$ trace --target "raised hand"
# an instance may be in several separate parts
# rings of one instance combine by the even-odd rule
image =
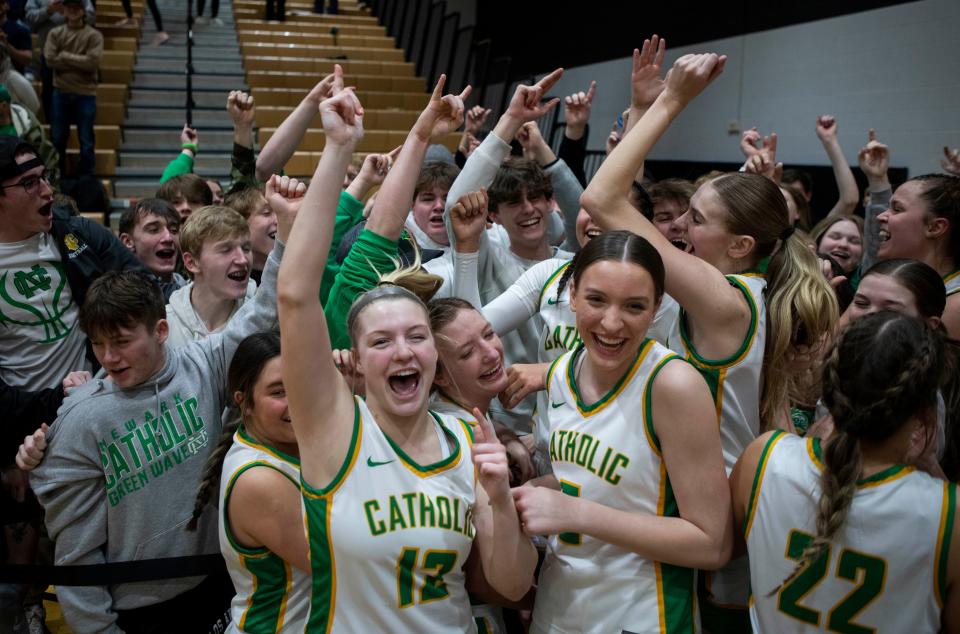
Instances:
[[[469,131],[465,130],[462,135],[458,147],[458,151],[468,158],[476,148],[480,145],[480,141]]]
[[[494,427],[478,409],[474,407],[473,412],[478,424],[473,427],[474,435],[474,443],[471,448],[473,461],[476,468],[479,482],[486,492],[491,504],[495,506],[512,503],[511,493],[509,481],[510,477],[510,470],[506,450],[498,439]]]
[[[265,196],[272,209],[278,214],[278,221],[283,217],[288,218],[291,224],[303,201],[307,189],[305,184],[297,179],[286,176],[272,175],[265,185]]]
[[[387,154],[370,154],[365,157],[362,164],[357,177],[363,180],[370,187],[379,185],[383,182],[402,146],[399,146]]]
[[[465,109],[464,102],[472,91],[472,87],[467,85],[459,95],[443,94],[443,90],[446,80],[446,76],[441,74],[428,103],[413,127],[413,133],[423,141],[434,142],[441,139],[446,135],[458,129],[463,122]]]
[[[545,104],[541,103],[543,96],[553,87],[563,74],[563,68],[558,68],[543,78],[532,86],[518,85],[505,114],[523,122],[536,120],[548,112],[559,103],[559,98],[554,98]]]
[[[741,151],[747,159],[760,153],[764,143],[762,135],[758,132],[755,126],[750,129],[743,132],[740,141],[740,147]]]
[[[944,154],[945,158],[941,160],[941,166],[946,172],[956,176],[960,176],[960,149],[952,149],[947,146],[944,146]]]
[[[65,394],[69,394],[69,390],[84,384],[92,379],[92,374],[88,371],[83,370],[81,371],[73,371],[67,374],[65,378],[62,381],[62,388]]]
[[[469,192],[458,198],[456,203],[450,208],[450,215],[452,227],[456,240],[457,251],[463,253],[470,253],[479,251],[480,237],[485,229],[488,210],[488,199],[485,187],[479,191]]]
[[[550,147],[543,138],[538,125],[536,121],[530,121],[523,124],[518,131],[515,138],[521,146],[523,150],[523,157],[535,161],[542,166],[551,163],[557,158]]]
[[[481,131],[484,124],[492,111],[491,109],[486,109],[478,105],[469,109],[466,113],[465,131],[470,134],[475,135]]]
[[[353,359],[352,351],[347,349],[333,349],[332,354],[335,366],[347,382],[354,394],[363,395],[365,391],[365,379],[363,374],[356,366]]]
[[[592,80],[586,94],[582,91],[575,93],[564,98],[565,114],[565,121],[568,132],[573,129],[581,132],[589,121],[592,105],[592,101],[596,93],[597,82]]]
[[[42,423],[40,428],[30,435],[25,437],[23,443],[19,446],[16,457],[16,463],[19,468],[25,471],[33,470],[42,460],[47,445],[46,440],[46,435],[49,429],[46,423]]]
[[[180,137],[181,144],[189,144],[199,145],[199,136],[196,129],[190,127],[185,123],[181,132]]]
[[[324,100],[319,106],[322,121],[327,143],[334,143],[340,145],[357,144],[363,136],[363,129],[362,122],[363,108],[359,100],[351,89],[341,89],[328,99]],[[342,70],[339,65],[335,65],[335,86],[342,86]]]
[[[339,65],[335,65],[335,72],[330,74],[325,77],[311,89],[306,98],[312,101],[318,106],[323,101],[333,96],[343,88],[342,71],[342,67],[339,82],[337,82],[336,71]]]
[[[837,139],[837,123],[835,118],[831,115],[822,115],[817,118],[816,125],[816,133],[819,139],[824,143]]]
[[[577,498],[548,487],[526,485],[511,490],[516,508],[524,531],[528,535],[553,535],[565,532],[575,532],[575,510],[574,505],[578,502]]]
[[[633,63],[631,77],[631,106],[645,111],[663,91],[666,85],[665,81],[661,76],[662,67],[665,55],[666,41],[655,34],[649,39],[645,39],[641,49],[633,49]]]
[[[226,108],[235,125],[244,125],[253,126],[255,115],[254,100],[253,96],[245,92],[238,90],[234,90],[229,93]]]
[[[782,162],[776,162],[777,140],[777,133],[772,133],[763,138],[760,149],[754,155],[749,157],[744,166],[747,173],[759,174],[768,178],[779,186],[784,167]]]
[[[886,180],[889,166],[889,148],[884,144],[877,141],[875,130],[871,128],[868,133],[868,142],[858,153],[858,160],[860,168],[868,178],[868,180],[877,181],[881,181]]]
[[[669,98],[684,107],[698,95],[715,79],[723,72],[727,56],[714,53],[706,54],[688,54],[679,58],[668,73],[665,82],[666,86],[662,95]]]

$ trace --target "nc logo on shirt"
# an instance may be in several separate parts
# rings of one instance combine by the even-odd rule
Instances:
[[[37,343],[47,344],[56,342],[66,337],[73,328],[62,320],[70,306],[70,300],[62,301],[66,278],[59,263],[48,263],[49,268],[43,264],[35,264],[29,269],[16,271],[6,270],[0,276],[0,325],[10,325],[37,329]]]

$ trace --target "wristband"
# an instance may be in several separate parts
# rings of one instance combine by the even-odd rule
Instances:
[[[198,147],[197,144],[193,143],[183,143],[181,147],[185,150],[191,150],[195,155],[198,151]]]

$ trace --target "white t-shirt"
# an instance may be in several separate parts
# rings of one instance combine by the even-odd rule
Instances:
[[[78,326],[78,308],[72,296],[59,253],[50,234],[40,233],[24,241],[0,244],[0,352],[0,376],[10,386],[36,390],[58,386],[69,371],[92,369],[85,356],[85,336]]]

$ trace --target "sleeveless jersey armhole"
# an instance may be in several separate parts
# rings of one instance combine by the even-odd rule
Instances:
[[[956,505],[956,484],[944,482],[943,501],[940,526],[937,543],[935,569],[934,592],[938,605],[943,609],[946,597],[947,585],[947,576],[951,543]]]
[[[687,332],[685,317],[686,313],[681,306],[679,317],[679,331],[682,344],[688,354],[688,359],[697,367],[707,369],[720,369],[736,365],[745,357],[752,347],[758,330],[759,309],[751,291],[743,282],[732,275],[725,276],[729,283],[743,294],[750,311],[750,322],[748,329],[738,350],[728,357],[720,360],[713,360],[702,357],[697,351]]]
[[[766,444],[761,454],[760,459],[754,477],[748,502],[746,515],[744,519],[743,533],[745,541],[749,535],[756,512],[759,499],[760,491],[768,462],[774,446],[788,434],[782,430],[776,430]]]
[[[683,360],[678,355],[672,354],[663,358],[652,370],[645,386],[643,400],[643,421],[644,431],[648,442],[651,448],[657,455],[662,457],[659,439],[656,433],[653,418],[653,410],[652,399],[654,382],[657,376],[667,363],[673,360]]]
[[[362,419],[357,396],[354,396],[354,421],[352,434],[348,449],[340,468],[329,484],[322,488],[311,486],[301,474],[301,483],[304,495],[315,498],[332,495],[345,479],[356,460],[359,450],[362,431]]]

